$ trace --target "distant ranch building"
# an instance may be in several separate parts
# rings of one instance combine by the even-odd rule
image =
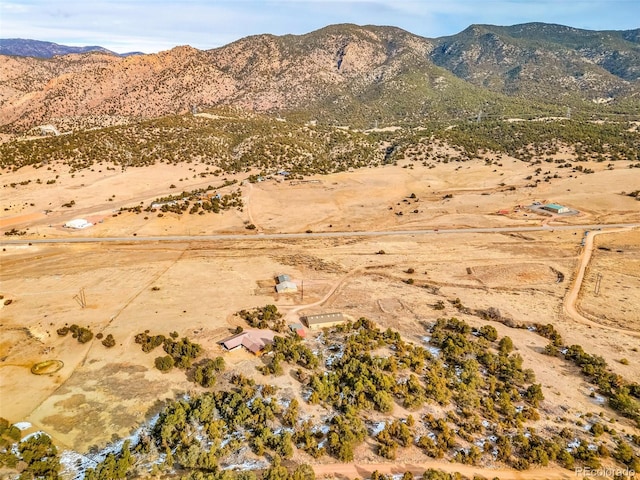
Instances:
[[[342,324],[346,321],[342,313],[324,313],[326,314],[309,315],[304,318],[306,325],[312,330],[320,329],[327,327],[332,327],[337,325]]]
[[[543,209],[558,214],[567,213],[571,210],[568,207],[552,203],[548,204],[547,204],[542,207]]]
[[[279,283],[275,286],[277,294],[278,293],[293,293],[297,292],[297,286],[294,282],[288,281],[284,281]]]
[[[277,293],[293,293],[297,292],[297,285],[291,281],[290,276],[286,274],[281,274],[276,276],[276,284],[275,288]]]
[[[75,219],[65,223],[64,226],[65,228],[80,229],[84,229],[93,226],[93,224],[84,219]]]

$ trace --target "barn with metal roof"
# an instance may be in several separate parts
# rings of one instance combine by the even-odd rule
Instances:
[[[335,326],[344,323],[346,319],[344,317],[342,313],[338,312],[328,313],[313,315],[309,315],[303,318],[306,324],[311,330]]]

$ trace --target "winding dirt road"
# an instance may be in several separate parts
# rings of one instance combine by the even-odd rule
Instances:
[[[619,332],[634,337],[640,338],[640,332],[608,326],[600,323],[595,322],[583,316],[578,310],[577,303],[584,279],[584,276],[592,255],[594,247],[594,238],[598,235],[620,232],[629,230],[629,228],[617,228],[612,230],[596,231],[590,231],[585,238],[585,244],[579,260],[580,261],[573,285],[565,297],[563,307],[565,314],[577,322],[602,329]]]

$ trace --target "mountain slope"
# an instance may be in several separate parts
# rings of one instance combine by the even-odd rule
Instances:
[[[217,49],[202,51],[189,47],[178,47],[166,52],[124,58],[95,52],[43,59],[0,56],[0,123],[8,131],[23,131],[37,125],[52,122],[75,128],[105,124],[105,118],[150,118],[202,107],[234,106],[249,111],[288,115],[298,119],[365,127],[377,124],[418,123],[425,120],[475,117],[479,111],[492,116],[551,114],[564,113],[569,106],[588,113],[607,108],[617,112],[632,112],[640,106],[640,90],[637,31],[617,32],[592,32],[553,25],[529,24],[510,27],[472,26],[457,35],[438,39],[427,39],[393,27],[346,25],[333,25],[305,35],[261,35],[248,37]]]
[[[13,39],[0,39],[0,54],[5,55],[42,58],[51,58],[58,55],[76,54],[94,51],[111,55],[124,56],[139,54],[141,52],[132,52],[121,55],[100,46],[88,46],[78,47],[62,45],[56,43],[50,42],[27,39],[11,38]]]
[[[473,25],[457,35],[440,38],[430,56],[434,63],[447,69],[459,77],[474,84],[510,95],[525,96],[529,98],[549,98],[571,104],[581,100],[613,99],[637,94],[640,75],[640,48],[638,30],[606,32],[590,31],[557,25],[531,23],[506,27],[500,27],[488,25]]]
[[[125,58],[108,56],[94,52],[80,55],[69,55],[52,59],[18,59],[14,57],[0,57],[0,70],[4,72],[0,78],[0,97],[4,100],[0,108],[1,117],[4,124],[12,123],[17,127],[29,127],[61,118],[92,116],[114,116],[138,118],[151,118],[189,109],[194,104],[208,102],[215,103],[228,91],[234,91],[232,82],[209,62],[207,53],[188,47],[177,47],[172,50],[153,55],[133,56]],[[14,73],[19,66],[26,70],[26,74]],[[25,63],[35,68],[24,67]]]
[[[12,124],[12,128],[27,128],[63,117],[100,116],[154,117],[189,110],[194,106],[233,105],[250,111],[288,113],[294,112],[307,118],[330,122],[370,125],[375,121],[394,122],[406,118],[413,121],[442,114],[442,107],[434,108],[432,98],[463,116],[476,111],[479,104],[486,101],[505,102],[509,100],[467,84],[428,61],[428,53],[433,47],[430,41],[395,28],[338,25],[300,36],[282,36],[262,35],[245,38],[221,48],[205,51],[182,46],[159,54],[125,58],[109,57],[95,53],[36,61],[40,77],[25,83],[33,74],[4,74],[0,81],[1,112],[4,124]],[[7,72],[9,63],[35,63],[31,58],[21,62],[17,57],[0,57],[0,68]]]
[[[285,112],[330,123],[347,123],[359,126],[373,125],[377,121],[383,123],[404,121],[417,122],[442,116],[466,116],[475,112],[486,102],[509,104],[509,98],[470,85],[429,61],[428,54],[434,48],[431,41],[392,27],[360,27],[353,25],[334,25],[305,35],[276,37],[263,35],[245,38],[220,49],[210,51],[212,61],[225,73],[234,79],[239,91],[233,98],[234,103],[250,110]]]

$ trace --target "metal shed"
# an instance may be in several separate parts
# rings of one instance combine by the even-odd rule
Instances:
[[[307,325],[310,329],[318,329],[326,327],[329,327],[344,323],[345,319],[342,313],[338,312],[328,313],[313,315],[309,315],[304,318]]]

